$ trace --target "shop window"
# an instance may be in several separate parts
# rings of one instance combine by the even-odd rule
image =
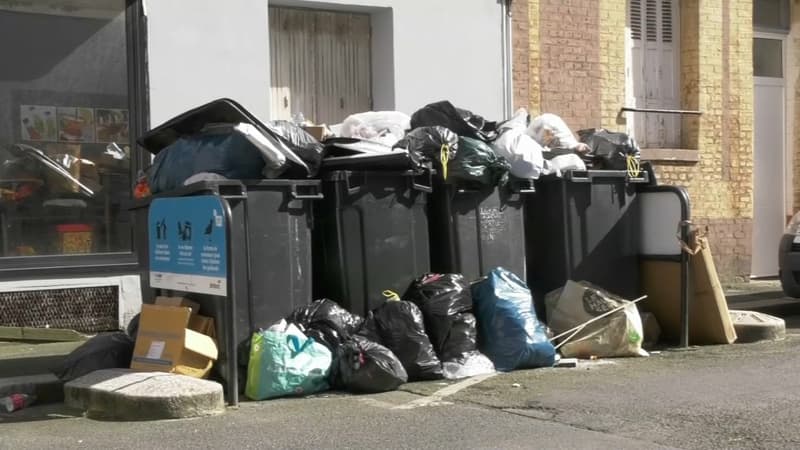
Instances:
[[[129,105],[128,56],[125,0],[48,0],[0,3],[0,159],[0,256],[7,257],[126,252],[132,249],[129,215],[122,205],[131,195],[131,114]]]
[[[371,20],[368,14],[334,12],[280,7],[269,7],[270,58],[271,62],[271,118],[276,119],[290,119],[301,115],[306,119],[319,123],[337,124],[351,114],[370,110],[372,106],[371,93]]]
[[[679,88],[680,76],[679,54],[680,50],[678,23],[679,15],[678,0],[628,0],[628,16],[626,72],[627,105],[640,109],[675,110],[680,109],[680,92]],[[627,115],[628,133],[635,137],[641,147],[658,148],[676,148],[680,146],[681,134],[681,121],[679,115],[638,112]]]

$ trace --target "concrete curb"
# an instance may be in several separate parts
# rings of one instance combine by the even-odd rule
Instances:
[[[214,382],[179,375],[156,372],[134,372],[127,369],[108,369],[94,372],[64,385],[64,398],[67,406],[85,411],[87,416],[94,419],[128,421],[157,420],[197,417],[220,414],[225,411],[222,386]]]
[[[63,400],[63,384],[54,374],[42,374],[14,377],[0,378],[0,397],[17,393],[32,394],[36,396],[35,404],[55,403]]]

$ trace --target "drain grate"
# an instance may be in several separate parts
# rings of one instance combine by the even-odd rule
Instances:
[[[119,329],[118,310],[118,286],[91,287],[41,290],[32,291],[0,292],[0,326],[72,329],[81,332],[95,332]]]

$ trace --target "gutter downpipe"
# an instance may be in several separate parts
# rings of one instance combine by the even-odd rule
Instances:
[[[511,10],[512,0],[498,0],[501,5],[501,34],[503,93],[503,103],[504,119],[509,119],[513,113],[513,82],[512,31],[512,15]]]

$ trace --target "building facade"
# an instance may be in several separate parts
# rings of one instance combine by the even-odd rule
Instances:
[[[690,193],[694,223],[701,228],[707,228],[720,276],[725,280],[777,275],[777,242],[786,220],[797,208],[797,196],[791,180],[797,169],[792,123],[797,121],[793,102],[787,100],[798,59],[796,28],[788,27],[789,2],[778,0],[754,1],[706,0],[597,0],[533,0],[514,3],[514,48],[515,104],[532,110],[560,114],[573,129],[600,127],[631,133],[641,145],[643,159],[653,162],[660,183],[685,185]],[[682,111],[673,115],[622,109]],[[799,8],[792,2],[792,16],[796,22]],[[527,45],[521,36],[528,33]]]

